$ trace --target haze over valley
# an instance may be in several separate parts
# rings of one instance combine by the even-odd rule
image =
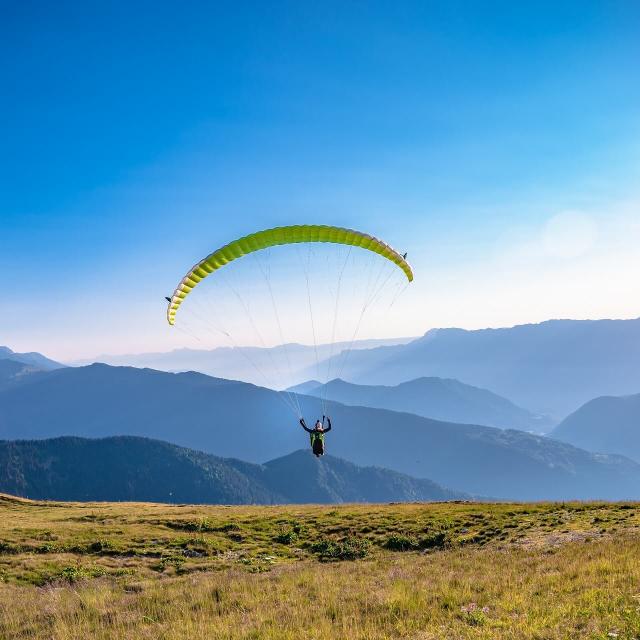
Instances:
[[[297,423],[301,414],[311,420],[324,413],[332,416],[334,428],[327,440],[330,454],[364,467],[372,466],[467,495],[513,500],[635,498],[640,484],[640,456],[637,449],[638,415],[632,398],[594,398],[558,424],[552,417],[518,405],[492,391],[453,379],[422,377],[397,384],[370,386],[336,379],[324,384],[312,380],[281,392],[237,380],[212,377],[198,372],[169,373],[152,369],[95,364],[69,368],[35,353],[16,354],[6,347],[0,351],[0,437],[5,441],[49,440],[62,437],[101,438],[131,436],[163,441],[223,458],[241,460],[251,465],[275,464],[302,447],[308,439]],[[503,354],[498,365],[486,361],[486,339],[480,335],[482,349],[453,348],[451,341],[476,344],[475,333],[452,331],[447,352],[466,354],[451,360],[459,370],[485,379],[502,380],[515,365],[515,353],[536,349],[541,358],[550,359],[558,331],[575,346],[552,354],[562,372],[570,371],[579,348],[595,367],[607,365],[607,378],[577,376],[564,384],[570,398],[578,398],[602,389],[628,390],[640,376],[640,362],[619,348],[619,337],[638,331],[638,321],[594,322],[558,321],[535,326],[491,332],[493,348]],[[360,345],[349,357],[363,363],[373,363],[392,380],[411,357],[415,371],[419,358],[437,347],[436,337],[392,345]],[[551,374],[548,383],[533,369],[521,366],[515,389],[535,388],[536,395],[547,389],[555,400],[561,395]],[[369,494],[343,489],[350,481],[329,476],[325,497],[363,499]],[[284,491],[264,491],[261,497],[244,494],[247,501],[294,499]],[[141,451],[154,445],[143,438],[136,446]],[[231,362],[238,355],[229,350],[224,356]],[[303,372],[308,353],[301,348]],[[399,492],[394,499],[406,499],[411,494]],[[303,467],[316,461],[302,457]],[[421,370],[435,366],[424,360]],[[568,406],[570,401],[563,399],[556,406]],[[170,363],[173,353],[162,356]],[[8,483],[1,491],[16,488]],[[130,488],[135,499],[135,480]],[[570,364],[559,363],[566,356]]]

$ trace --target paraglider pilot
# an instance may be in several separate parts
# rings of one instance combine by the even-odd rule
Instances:
[[[324,455],[324,435],[331,430],[331,421],[329,417],[323,415],[322,422],[317,420],[313,429],[307,428],[304,418],[300,418],[300,423],[304,430],[310,434],[310,440],[313,453],[317,457]],[[324,422],[326,418],[328,426],[324,429]]]

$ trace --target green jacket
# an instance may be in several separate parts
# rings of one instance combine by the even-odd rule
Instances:
[[[315,441],[319,441],[324,443],[324,436],[327,432],[331,430],[331,421],[327,416],[328,427],[322,431],[317,431],[314,429],[309,429],[306,424],[303,418],[300,419],[300,423],[304,430],[310,434],[310,441],[312,448]]]

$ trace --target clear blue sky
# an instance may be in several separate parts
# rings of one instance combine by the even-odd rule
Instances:
[[[640,4],[636,0],[588,2],[401,2],[163,3],[5,2],[0,27],[1,83],[0,230],[1,342],[17,350],[37,349],[62,359],[95,354],[170,348],[162,300],[189,265],[225,241],[259,228],[302,222],[330,223],[368,230],[409,251],[420,277],[408,299],[407,319],[388,329],[390,334],[413,335],[436,325],[491,326],[556,317],[640,316],[640,286],[632,242],[638,231],[640,168]]]

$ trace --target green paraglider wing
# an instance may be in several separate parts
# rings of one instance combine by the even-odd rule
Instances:
[[[376,253],[396,264],[405,274],[410,283],[413,279],[413,273],[410,266],[400,254],[384,242],[368,234],[345,228],[321,225],[294,225],[274,228],[254,233],[233,241],[213,252],[194,266],[185,276],[175,290],[168,305],[167,316],[169,324],[174,325],[176,312],[184,299],[201,280],[230,262],[243,256],[272,246],[299,243],[323,242],[356,246]]]

